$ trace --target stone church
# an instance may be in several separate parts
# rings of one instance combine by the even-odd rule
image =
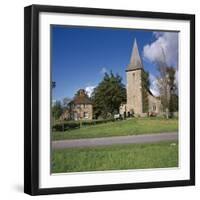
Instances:
[[[120,114],[128,113],[129,114],[133,114],[136,116],[146,116],[147,114],[153,114],[158,115],[161,111],[161,102],[159,98],[154,96],[151,92],[151,90],[147,91],[148,99],[148,112],[144,114],[143,110],[143,106],[142,85],[142,72],[144,71],[142,59],[141,59],[138,48],[136,39],[135,39],[131,56],[130,63],[127,68],[126,71],[127,83],[126,87],[127,95],[127,102],[121,105],[120,108]]]

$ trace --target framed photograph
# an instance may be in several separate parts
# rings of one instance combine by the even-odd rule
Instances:
[[[195,16],[190,14],[183,14],[117,10],[71,7],[32,5],[25,8],[25,21],[24,26],[25,44],[24,48],[25,60],[25,74],[24,153],[24,192],[33,195],[84,192],[165,187],[195,185]]]

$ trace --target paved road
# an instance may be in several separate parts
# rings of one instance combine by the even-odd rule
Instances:
[[[55,149],[59,149],[77,147],[87,147],[100,146],[104,146],[116,144],[129,144],[148,143],[153,143],[163,141],[174,141],[178,140],[178,133],[176,132],[173,132],[169,133],[149,134],[140,135],[124,136],[105,137],[103,138],[74,139],[67,140],[53,141],[52,143],[52,147]]]

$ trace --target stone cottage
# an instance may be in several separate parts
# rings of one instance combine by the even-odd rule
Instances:
[[[74,98],[69,104],[69,108],[70,118],[73,120],[92,120],[93,116],[93,108],[92,103],[89,97],[84,89],[79,89],[77,93]]]

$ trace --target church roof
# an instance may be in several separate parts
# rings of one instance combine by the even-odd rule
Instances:
[[[128,66],[127,71],[129,71],[137,69],[143,69],[143,66],[141,58],[139,52],[136,39],[135,38],[134,43],[131,56],[130,63]]]

